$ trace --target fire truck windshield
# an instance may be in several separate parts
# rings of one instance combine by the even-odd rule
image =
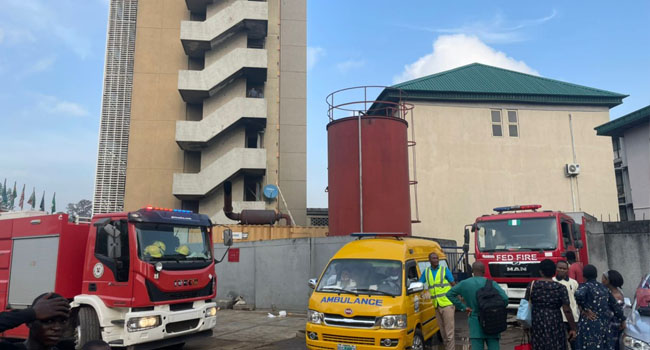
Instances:
[[[477,223],[478,229],[476,235],[478,242],[478,251],[485,252],[540,250],[555,250],[558,245],[557,223],[555,218],[520,218],[522,219],[504,220],[484,221]]]
[[[145,261],[171,260],[175,261],[188,260],[196,261],[209,260],[212,258],[209,236],[206,227],[177,225],[154,223],[136,223],[135,225],[137,236],[139,258]]]

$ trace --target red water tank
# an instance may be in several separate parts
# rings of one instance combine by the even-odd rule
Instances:
[[[383,115],[366,115],[350,117],[333,120],[327,125],[328,137],[328,184],[329,206],[329,235],[347,235],[357,232],[387,232],[411,234],[411,223],[407,123],[403,118]]]

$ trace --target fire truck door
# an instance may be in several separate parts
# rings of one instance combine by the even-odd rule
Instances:
[[[95,287],[97,294],[101,295],[105,302],[111,306],[118,307],[122,305],[126,305],[131,296],[130,269],[130,258],[128,224],[124,221],[117,220],[109,222],[105,225],[97,227],[92,273]],[[94,288],[91,283],[89,288]]]

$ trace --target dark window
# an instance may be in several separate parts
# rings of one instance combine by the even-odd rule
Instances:
[[[617,159],[621,157],[621,139],[617,137],[613,137],[612,140],[613,150],[614,154],[614,158]]]
[[[570,226],[568,222],[563,221],[561,224],[562,234],[565,248],[566,247],[568,247],[572,245],[572,241],[570,231]]]
[[[260,201],[262,193],[262,176],[245,176],[244,181],[244,201]]]
[[[197,200],[185,200],[181,201],[181,209],[186,210],[190,210],[195,213],[198,213],[199,211],[199,201]]]
[[[627,212],[627,210],[625,206],[619,206],[620,220],[621,221],[628,221]]]
[[[97,228],[97,232],[95,246],[95,254],[98,259],[107,265],[107,267],[113,271],[116,281],[121,282],[128,281],[129,273],[129,243],[128,226],[125,221],[113,221],[108,224]]]
[[[250,38],[250,36],[247,40],[247,46],[248,48],[259,49],[263,49],[265,45],[265,38]]]
[[[246,95],[246,97],[251,98],[264,98],[264,85],[263,83],[259,83],[247,82]]]
[[[512,137],[518,137],[518,120],[517,111],[509,110],[508,112],[507,110],[508,118],[508,124],[509,136]]]
[[[259,145],[259,133],[255,130],[246,130],[246,148],[260,148]]]
[[[503,136],[502,129],[502,122],[501,111],[499,110],[492,110],[491,112],[492,134],[494,136],[499,136],[497,137]]]
[[[406,282],[406,286],[408,289],[409,284],[413,282],[418,282],[419,278],[415,261],[411,260],[406,262],[406,279],[405,284]]]

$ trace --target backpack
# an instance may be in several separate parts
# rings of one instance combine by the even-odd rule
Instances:
[[[490,335],[495,335],[507,330],[507,312],[506,305],[498,291],[493,285],[493,281],[487,278],[485,286],[479,289],[476,294],[477,301],[479,322],[485,334]]]

